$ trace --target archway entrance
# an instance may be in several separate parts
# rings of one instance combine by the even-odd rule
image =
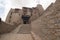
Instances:
[[[29,22],[30,16],[28,15],[22,15],[23,24],[29,24]]]

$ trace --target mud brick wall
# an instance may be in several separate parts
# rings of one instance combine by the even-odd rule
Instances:
[[[60,12],[56,11],[49,14],[48,12],[46,16],[45,14],[43,17],[43,15],[38,19],[33,22],[32,22],[31,26],[32,24],[32,30],[36,35],[41,36],[39,37],[43,40],[60,40]]]
[[[12,30],[16,28],[16,26],[14,25],[10,25],[6,23],[1,21],[0,24],[0,34],[8,33],[12,31]]]

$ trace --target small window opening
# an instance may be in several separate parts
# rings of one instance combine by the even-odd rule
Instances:
[[[10,18],[11,20],[11,15]]]
[[[15,9],[15,13],[18,13],[19,11],[19,9]]]
[[[12,16],[12,11],[11,14]]]
[[[11,21],[12,20],[9,20],[9,24]]]
[[[19,15],[20,17],[20,14]]]

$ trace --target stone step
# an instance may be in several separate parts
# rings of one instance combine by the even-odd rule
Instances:
[[[43,40],[33,32],[31,32],[31,34],[34,40]]]
[[[31,32],[30,33],[31,29],[31,25],[29,24],[23,24],[20,28],[20,29],[18,33],[23,34],[30,34]]]
[[[21,29],[19,28],[23,25],[20,25],[10,33],[19,33],[17,32]]]
[[[33,37],[32,39],[31,34],[15,34],[9,33],[11,34],[5,34],[1,36],[0,40],[33,40]]]

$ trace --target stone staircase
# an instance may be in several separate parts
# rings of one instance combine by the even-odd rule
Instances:
[[[9,34],[5,34],[1,36],[0,40],[33,40],[33,37],[32,39],[31,34],[19,34],[7,33]]]
[[[16,29],[15,28],[12,32],[1,35],[0,40],[35,40],[36,36],[33,35],[36,35],[32,33],[31,30],[31,25],[29,24],[21,24],[23,25],[19,25]]]
[[[31,25],[29,24],[24,24],[20,27],[20,31],[19,29],[18,33],[23,34],[30,34],[31,32]]]

